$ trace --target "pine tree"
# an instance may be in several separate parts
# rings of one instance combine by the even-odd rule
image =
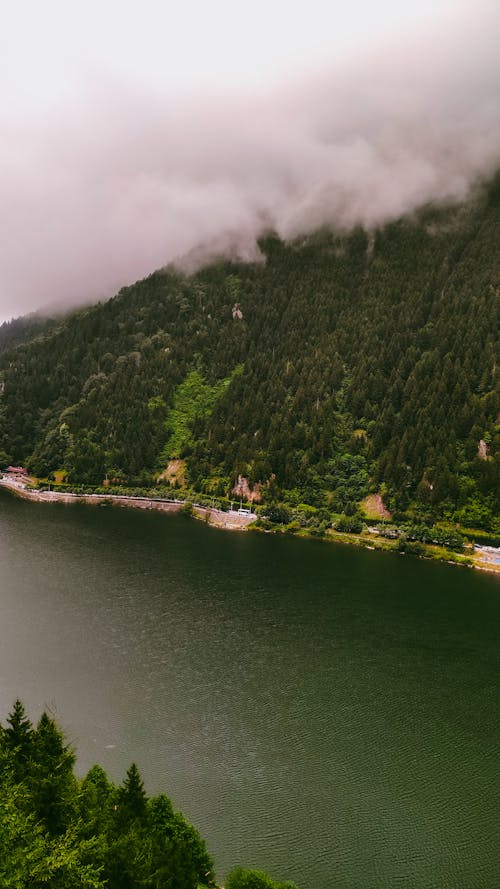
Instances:
[[[128,770],[123,784],[119,792],[119,807],[121,811],[126,813],[128,818],[140,820],[144,818],[146,812],[147,796],[145,792],[143,782],[136,764],[132,763]]]
[[[17,699],[10,714],[7,718],[8,727],[2,730],[2,740],[4,748],[12,753],[12,762],[15,780],[20,783],[26,775],[26,771],[33,752],[34,733],[32,724],[26,715],[24,706],[21,701]]]
[[[33,760],[30,766],[29,783],[35,810],[51,835],[62,833],[66,828],[72,813],[75,788],[75,781],[73,771],[75,756],[69,745],[65,744],[63,736],[53,720],[44,712],[39,720],[33,741]]]

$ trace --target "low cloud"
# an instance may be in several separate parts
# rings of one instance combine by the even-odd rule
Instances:
[[[344,231],[360,224],[370,229],[414,210],[423,203],[460,200],[500,166],[500,56],[497,49],[498,17],[493,4],[444,32],[421,34],[417,42],[388,46],[364,58],[275,89],[271,95],[200,95],[178,102],[132,88],[94,71],[80,91],[45,118],[27,121],[13,112],[0,123],[0,312],[5,318],[47,305],[67,306],[110,296],[121,286],[186,255],[205,259],[224,250],[248,259],[256,258],[256,237],[271,228],[287,239],[325,225]]]

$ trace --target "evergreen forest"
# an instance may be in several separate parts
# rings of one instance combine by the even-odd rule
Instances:
[[[22,704],[18,699],[0,732],[0,886],[4,889],[161,889],[192,889],[216,887],[213,863],[199,834],[180,813],[174,811],[170,799],[164,795],[148,798],[137,766],[132,763],[121,786],[114,785],[100,766],[94,766],[82,780],[74,775],[75,754],[51,716],[44,711],[35,727],[29,719]],[[225,889],[297,889],[291,882],[276,882],[263,873],[238,867],[228,877]]]
[[[249,264],[219,260],[189,276],[167,267],[124,289],[108,301],[56,319],[19,319],[0,328],[0,464],[25,464],[34,477],[70,485],[180,488],[225,503],[239,497],[259,503],[277,523],[313,514],[326,525],[335,520],[349,528],[363,519],[363,500],[375,494],[397,520],[500,536],[500,348],[498,334],[500,282],[500,175],[465,205],[426,209],[370,233],[359,229],[345,235],[324,230],[286,244],[271,233],[259,242],[263,261]]]

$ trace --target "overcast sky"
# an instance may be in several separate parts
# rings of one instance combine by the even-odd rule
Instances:
[[[52,0],[19,0],[2,8],[0,43],[0,320],[52,304],[67,306],[113,295],[118,288],[183,255],[210,256],[224,249],[252,259],[258,234],[271,227],[287,238],[327,223],[342,230],[359,223],[372,228],[430,201],[457,199],[500,166],[500,8],[498,0],[377,0],[298,0],[251,0],[185,0],[176,4],[163,0]]]

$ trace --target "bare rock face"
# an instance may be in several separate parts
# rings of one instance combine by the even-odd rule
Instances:
[[[232,490],[233,496],[244,499],[249,502],[255,503],[259,503],[261,499],[260,489],[261,485],[257,482],[251,490],[247,478],[241,475],[240,474]]]
[[[381,495],[377,493],[378,494],[372,494],[365,497],[361,504],[363,512],[370,518],[378,518],[384,520],[392,520],[392,515],[383,502]]]
[[[234,320],[242,320],[243,318],[243,314],[239,303],[235,303],[232,308],[232,316]]]
[[[480,459],[485,460],[488,458],[488,447],[486,442],[482,439],[481,439],[478,444],[478,456]]]

